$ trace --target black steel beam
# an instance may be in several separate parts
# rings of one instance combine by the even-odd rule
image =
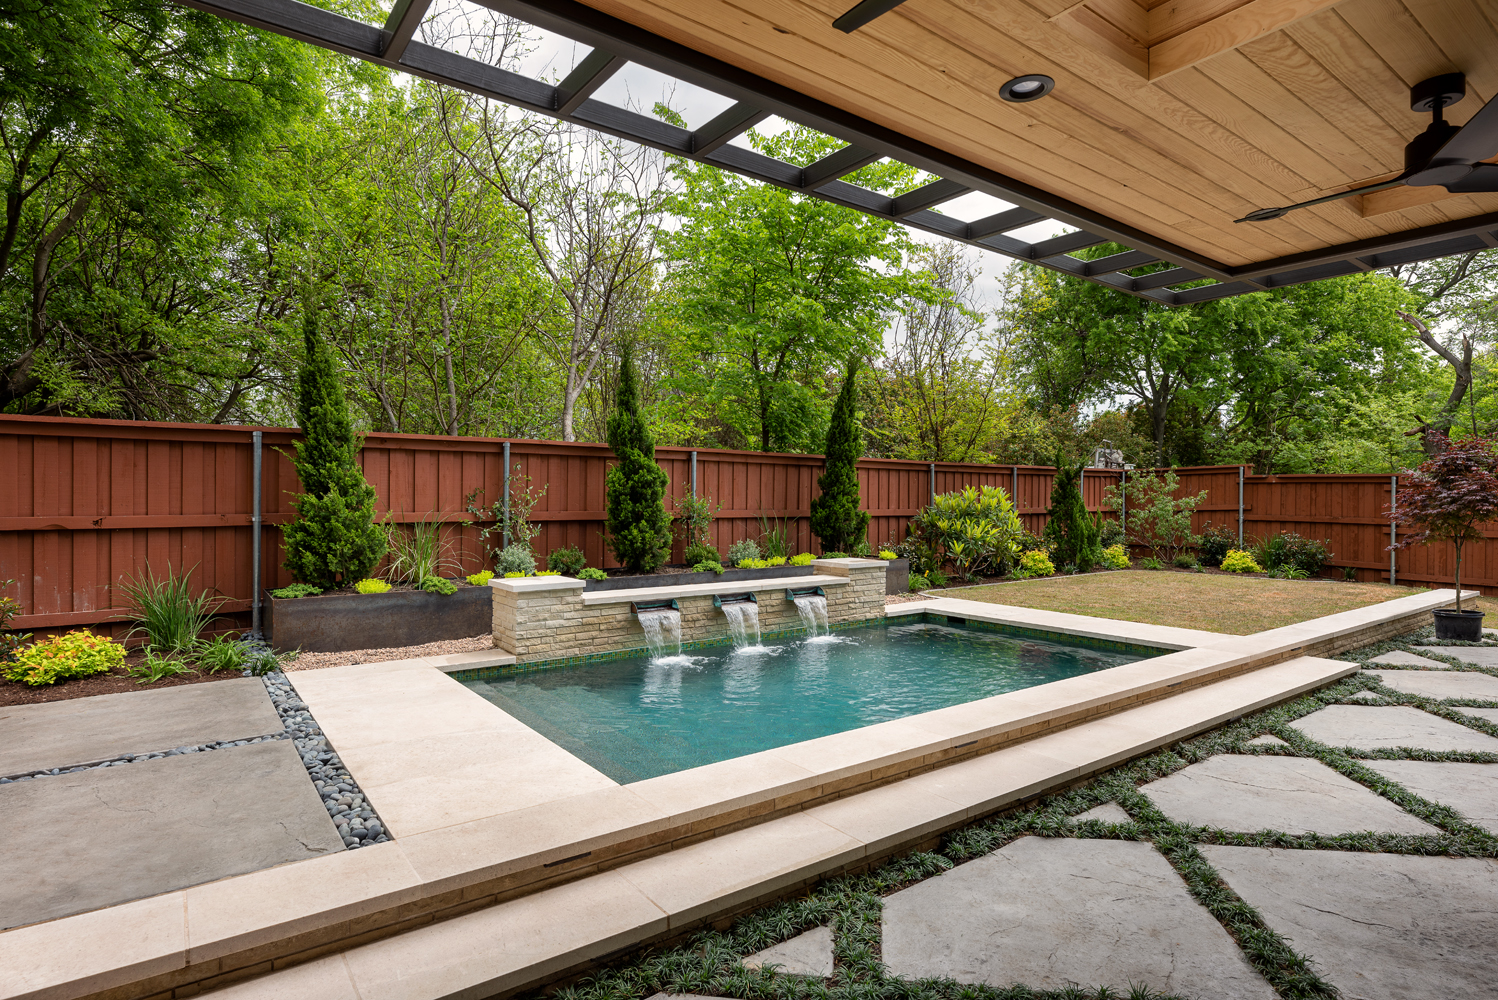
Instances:
[[[894,198],[890,214],[895,218],[900,219],[968,193],[971,189],[961,183],[945,179],[938,179],[909,192]]]
[[[1056,237],[1035,244],[1031,249],[1032,259],[1041,260],[1066,254],[1074,250],[1083,249],[1108,241],[1106,239],[1087,232],[1077,232]]]
[[[1126,251],[1086,262],[1082,273],[1086,276],[1100,276],[1114,272],[1129,270],[1157,262],[1158,258],[1141,251]]]
[[[845,33],[850,33],[902,4],[905,0],[862,0],[860,2],[833,21],[833,27]]]
[[[432,0],[396,0],[389,14],[385,25],[386,41],[381,54],[385,59],[397,60],[402,56],[430,7]]]
[[[595,48],[574,67],[556,88],[557,115],[564,118],[572,116],[593,93],[627,63],[624,58],[602,49]]]
[[[880,153],[855,145],[848,145],[814,162],[802,170],[801,187],[805,190],[814,190],[857,170],[882,158]]]
[[[699,156],[711,153],[731,140],[769,117],[770,113],[739,101],[693,132],[692,143],[692,152]]]
[[[977,220],[968,225],[967,239],[976,241],[995,234],[1022,227],[1044,220],[1046,216],[1028,209],[1015,208]]]
[[[1131,279],[1130,284],[1131,290],[1142,291],[1186,283],[1191,281],[1200,280],[1203,276],[1190,269],[1177,267]]]

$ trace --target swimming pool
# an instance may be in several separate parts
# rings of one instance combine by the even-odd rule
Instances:
[[[814,638],[797,637],[750,648],[710,647],[655,660],[642,656],[461,682],[472,690],[616,781],[627,783],[1129,663],[1164,651],[1098,648],[998,630],[922,621],[853,628]]]

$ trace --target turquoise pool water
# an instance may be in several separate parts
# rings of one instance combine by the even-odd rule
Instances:
[[[656,661],[643,657],[542,670],[462,683],[616,781],[626,783],[1133,662],[1152,654],[1097,649],[983,629],[922,622],[854,628],[814,639],[796,638],[746,650],[715,646]]]

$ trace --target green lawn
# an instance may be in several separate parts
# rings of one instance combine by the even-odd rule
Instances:
[[[1417,593],[1412,589],[1381,584],[1312,580],[1296,581],[1189,572],[1128,570],[1046,578],[1013,583],[933,591],[940,596],[1240,635],[1250,634]]]

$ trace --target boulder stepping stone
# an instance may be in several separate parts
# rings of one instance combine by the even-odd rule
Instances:
[[[1470,822],[1498,835],[1498,764],[1456,763],[1397,760],[1393,761],[1370,760],[1362,763],[1425,799],[1453,808]]]
[[[1395,650],[1373,658],[1367,662],[1397,665],[1409,665],[1427,667],[1434,669],[1450,669],[1450,665],[1402,650]]]
[[[1278,737],[1271,734],[1265,734],[1247,741],[1247,745],[1260,746],[1280,746],[1287,747],[1291,745]]]
[[[776,965],[781,972],[794,975],[827,978],[833,975],[833,941],[831,928],[823,925],[744,958],[741,963],[752,970]]]
[[[1110,823],[1125,823],[1132,822],[1132,817],[1117,802],[1111,801],[1097,806],[1071,817],[1073,822],[1080,822],[1090,820],[1095,820]]]
[[[1331,835],[1364,831],[1436,835],[1442,831],[1400,809],[1395,804],[1312,758],[1221,754],[1140,787],[1173,821],[1250,833],[1266,829],[1295,834],[1316,833]]]
[[[1366,671],[1378,677],[1384,685],[1400,692],[1436,699],[1464,699],[1498,701],[1498,677],[1473,671],[1453,670],[1432,671],[1424,670],[1397,670],[1379,671]]]
[[[1452,657],[1471,664],[1488,667],[1498,667],[1498,647],[1422,646],[1418,646],[1414,648],[1424,651]]]
[[[1498,937],[1498,863],[1492,860],[1335,851],[1295,850],[1199,845],[1198,849],[1235,892],[1261,913],[1269,926],[1288,939],[1349,1000],[1491,1000],[1496,995],[1494,942]]]
[[[1330,705],[1290,724],[1311,738],[1329,746],[1374,749],[1406,747],[1436,751],[1467,751],[1498,752],[1498,739],[1462,725],[1407,706],[1384,706]]]
[[[1034,989],[1056,990],[1075,983],[1088,988],[1107,985],[1127,996],[1131,984],[1144,984],[1156,991],[1221,1000],[1274,1000],[1276,993],[1252,968],[1218,921],[1190,897],[1180,877],[1151,845],[1134,841],[1023,837],[1000,850],[886,897],[883,913],[883,960],[893,976],[912,978],[945,976],[966,983],[1005,987],[1021,982]]]

